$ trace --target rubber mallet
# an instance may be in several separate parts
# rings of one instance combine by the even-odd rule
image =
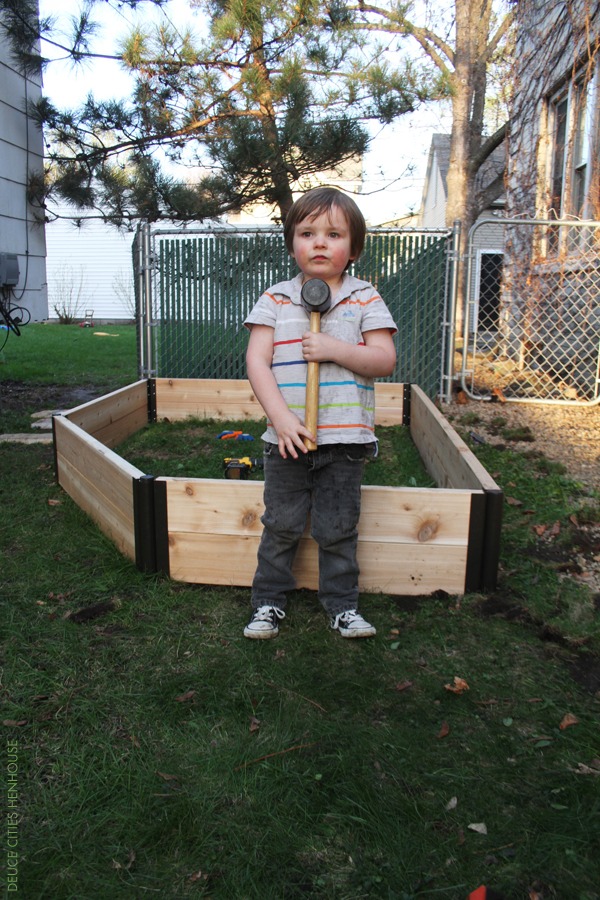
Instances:
[[[320,333],[320,317],[331,307],[331,292],[327,283],[319,278],[312,278],[304,283],[301,290],[301,297],[304,308],[310,313],[310,332],[315,333]],[[308,362],[307,367],[306,395],[305,404],[305,425],[316,438],[317,432],[319,395],[319,362]],[[308,450],[316,450],[318,445],[306,437],[303,442]]]

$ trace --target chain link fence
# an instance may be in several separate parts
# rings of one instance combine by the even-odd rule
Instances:
[[[510,401],[567,404],[597,404],[600,400],[600,223],[522,219],[518,220],[490,219],[479,222],[470,231],[468,247],[467,300],[465,307],[461,375],[462,388],[473,398],[490,399],[494,396]]]
[[[291,278],[298,271],[285,246],[282,230],[258,229],[206,230],[167,230],[143,226],[138,231],[134,245],[137,293],[138,359],[141,377],[245,379],[245,356],[248,334],[242,323],[261,293],[272,284]],[[447,353],[448,291],[454,280],[449,272],[451,233],[447,231],[377,230],[369,231],[355,274],[373,284],[384,298],[399,328],[396,340],[398,363],[390,381],[417,383],[431,397],[436,397],[447,385]]]

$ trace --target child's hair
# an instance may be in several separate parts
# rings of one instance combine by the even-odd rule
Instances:
[[[284,236],[288,252],[293,253],[293,240],[296,225],[303,220],[314,218],[324,213],[328,213],[336,206],[345,216],[350,232],[350,247],[352,259],[357,260],[363,249],[366,231],[366,225],[363,215],[354,200],[335,188],[329,187],[319,187],[310,190],[294,202],[285,220],[284,227]]]

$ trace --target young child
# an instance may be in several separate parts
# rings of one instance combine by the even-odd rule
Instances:
[[[286,605],[286,593],[296,585],[290,569],[310,511],[311,534],[319,546],[319,599],[330,618],[330,625],[346,638],[373,636],[377,631],[358,612],[357,526],[360,512],[361,484],[365,460],[376,456],[377,444],[374,434],[374,378],[391,375],[397,358],[392,336],[397,330],[386,305],[372,285],[347,274],[346,269],[362,252],[366,230],[364,218],[353,200],[336,189],[324,187],[308,191],[291,208],[283,228],[287,248],[301,271],[293,280],[279,283],[262,294],[244,324],[251,330],[247,353],[247,369],[250,383],[267,416],[264,464],[265,481],[263,527],[251,597],[253,613],[243,635],[261,640],[277,636]],[[301,285],[313,277],[327,282],[331,292],[331,308],[321,317],[321,333],[309,332],[310,316],[301,303]],[[316,436],[303,425],[308,362],[319,362],[319,415]],[[318,449],[307,451],[304,439],[315,441]]]

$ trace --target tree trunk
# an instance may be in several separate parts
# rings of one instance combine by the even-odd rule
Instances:
[[[266,65],[262,48],[264,44],[264,36],[261,28],[259,33],[254,32],[252,36],[254,66],[258,76],[258,82],[260,86],[260,93],[258,98],[263,136],[268,150],[268,158],[266,162],[271,178],[273,196],[278,208],[283,223],[293,203],[293,196],[291,191],[289,174],[281,150],[276,122],[275,107],[273,102],[269,72]]]
[[[456,34],[452,102],[452,124],[450,148],[450,158],[447,183],[446,225],[451,228],[457,219],[462,223],[459,250],[458,290],[455,326],[458,335],[462,335],[467,294],[467,258],[468,234],[477,217],[475,180],[479,168],[473,164],[481,148],[486,86],[487,57],[486,50],[490,28],[491,0],[455,0]]]

